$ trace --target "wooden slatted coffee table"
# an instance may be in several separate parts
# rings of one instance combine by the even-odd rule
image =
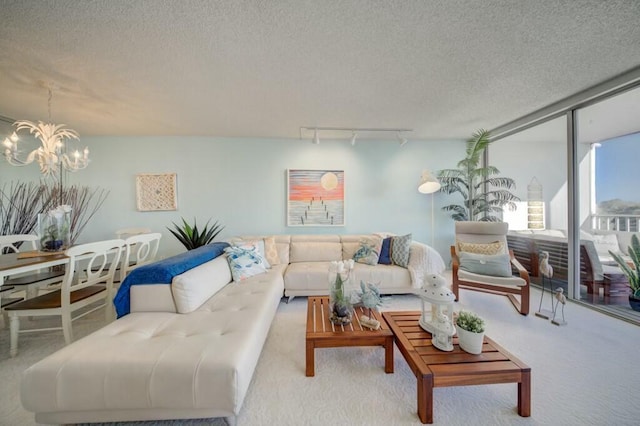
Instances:
[[[423,330],[419,325],[420,311],[412,312],[384,312],[383,316],[395,336],[396,344],[417,379],[417,395],[418,415],[422,423],[433,423],[433,387],[440,387],[508,383],[518,383],[518,414],[523,417],[530,417],[531,405],[531,369],[485,335],[482,353],[477,355],[468,354],[457,346],[457,338],[454,338],[454,350],[450,352],[440,351],[431,344],[431,334]]]
[[[370,330],[360,325],[359,318],[366,311],[361,308],[356,309],[352,323],[344,326],[332,324],[329,318],[329,298],[325,296],[308,296],[308,304],[306,338],[306,376],[310,377],[314,376],[315,364],[315,348],[324,348],[366,346],[383,346],[385,350],[385,372],[390,374],[394,371],[393,348],[393,333],[378,312],[372,311],[372,316],[381,323],[381,328],[377,330]]]

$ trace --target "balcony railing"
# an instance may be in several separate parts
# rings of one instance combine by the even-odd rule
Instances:
[[[640,215],[591,215],[591,223],[592,229],[599,230],[615,231],[638,232],[640,229]]]

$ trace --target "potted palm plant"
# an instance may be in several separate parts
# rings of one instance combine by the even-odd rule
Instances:
[[[472,354],[480,354],[482,351],[483,340],[484,338],[485,324],[483,319],[477,315],[473,313],[465,311],[461,311],[457,316],[456,320],[456,329],[458,337],[458,345],[465,351]]]
[[[463,204],[453,204],[445,206],[442,209],[450,213],[453,220],[460,221],[488,221],[497,222],[502,221],[498,215],[507,204],[511,209],[516,207],[514,202],[521,200],[509,191],[515,187],[515,181],[510,178],[498,176],[500,172],[496,167],[488,165],[482,166],[481,163],[485,152],[491,142],[489,131],[480,128],[467,142],[465,158],[459,161],[456,169],[444,169],[437,174],[441,185],[441,191],[447,194],[459,193],[463,199]]]
[[[640,311],[640,241],[638,238],[637,234],[633,234],[631,240],[631,244],[628,248],[628,254],[634,266],[630,266],[619,254],[609,251],[609,253],[614,259],[628,279],[629,285],[631,292],[629,296],[629,302],[632,309],[636,311]]]

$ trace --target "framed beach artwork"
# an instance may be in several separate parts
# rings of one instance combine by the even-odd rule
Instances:
[[[161,174],[140,174],[136,175],[136,193],[137,209],[140,211],[166,211],[177,210],[177,177],[176,173],[165,173]]]
[[[345,226],[344,170],[321,170],[287,169],[287,226]]]

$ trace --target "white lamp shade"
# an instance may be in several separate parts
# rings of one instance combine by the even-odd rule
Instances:
[[[437,192],[441,187],[441,185],[437,178],[434,177],[429,171],[425,170],[422,173],[418,189],[419,193],[428,194]]]

